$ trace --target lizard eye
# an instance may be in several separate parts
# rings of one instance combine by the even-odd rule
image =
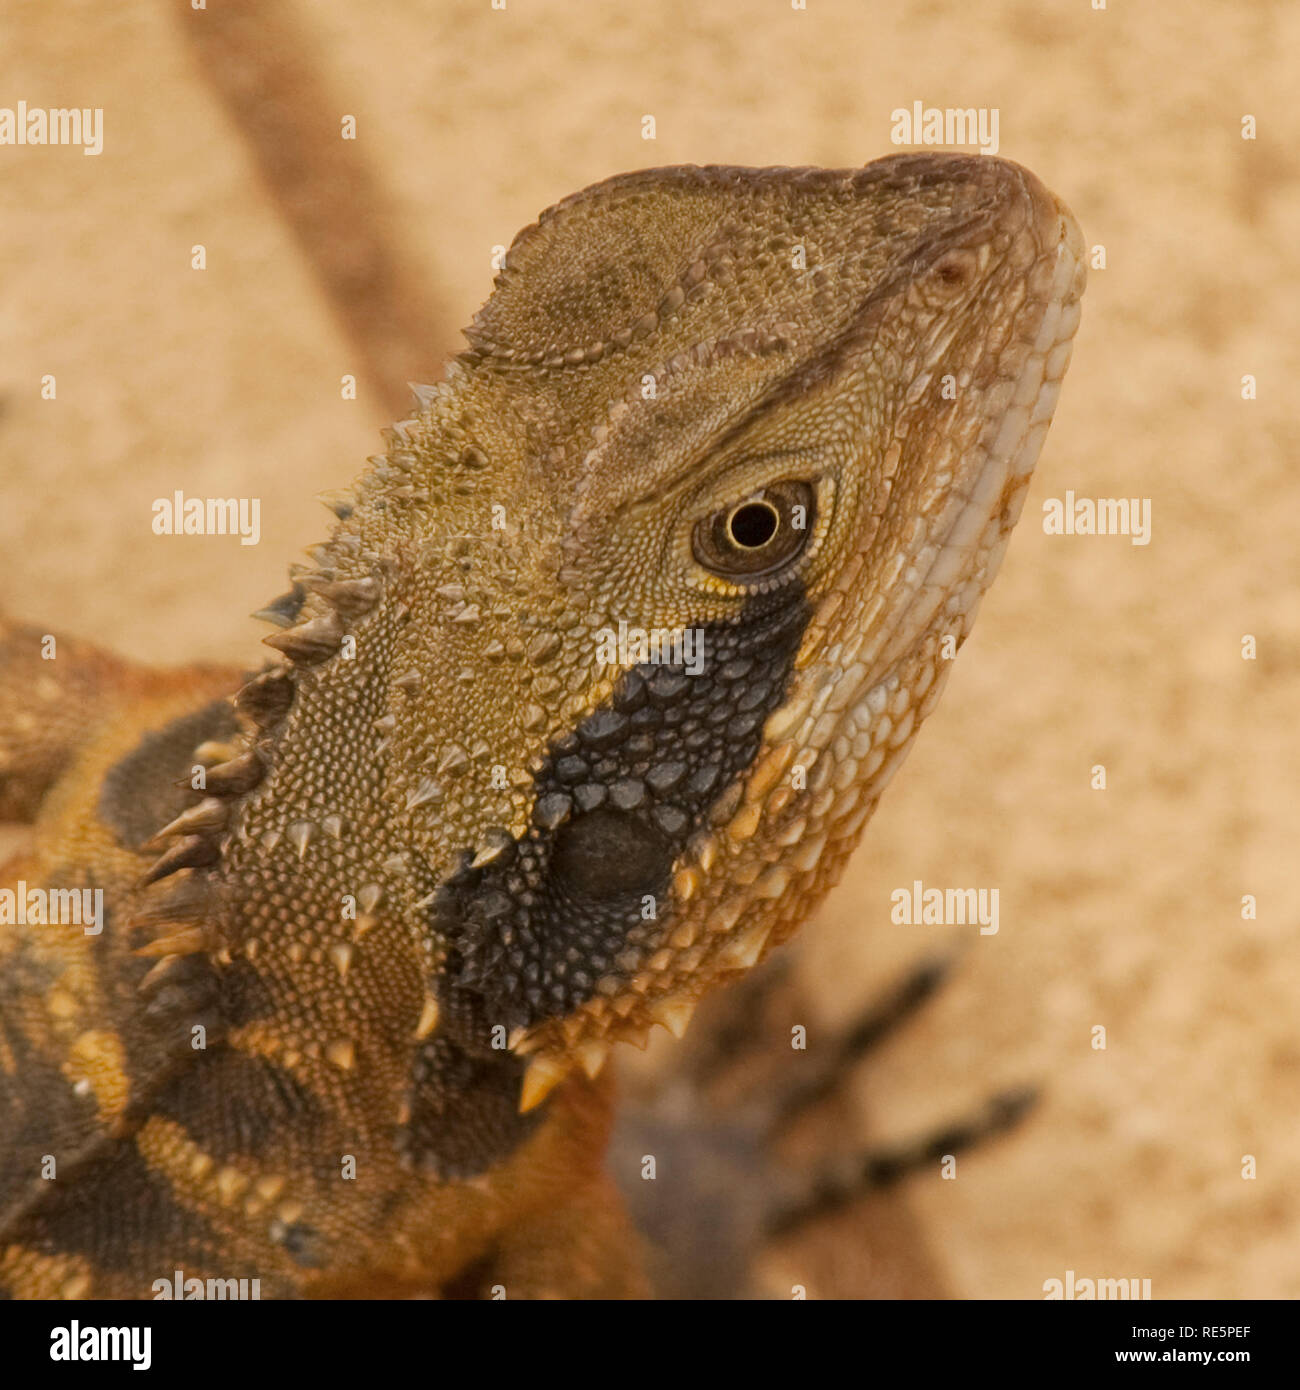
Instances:
[[[757,578],[787,564],[802,552],[813,532],[815,493],[811,485],[801,481],[779,481],[696,524],[693,535],[694,558],[708,570],[725,577]]]

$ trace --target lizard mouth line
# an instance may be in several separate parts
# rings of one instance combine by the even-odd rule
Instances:
[[[1079,320],[1084,279],[1082,236],[1070,213],[1058,205],[1059,233],[1053,277],[1033,341],[1002,412],[988,415],[978,441],[958,464],[948,504],[952,519],[941,517],[939,531],[902,558],[891,601],[855,650],[835,645],[827,650],[828,662],[866,662],[871,670],[867,695],[891,682],[893,669],[945,606],[948,623],[970,625],[981,597],[995,576],[1023,504],[1034,467],[1053,416]]]

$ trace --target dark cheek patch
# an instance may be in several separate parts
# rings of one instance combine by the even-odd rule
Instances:
[[[801,593],[788,587],[775,597],[751,600],[737,622],[703,628],[703,671],[692,676],[680,665],[641,665],[626,673],[608,702],[551,745],[537,778],[533,826],[490,863],[472,870],[467,849],[460,869],[440,888],[431,909],[433,928],[450,947],[445,989],[474,996],[476,1014],[490,1026],[521,1027],[570,1013],[592,995],[601,976],[634,974],[657,947],[665,932],[672,867],[727,788],[754,762],[767,717],[783,703],[810,608]]]
[[[654,892],[663,877],[665,861],[671,864],[672,846],[666,837],[642,815],[603,807],[563,824],[555,833],[550,863],[551,885],[557,896],[579,905],[584,902],[594,906]]]

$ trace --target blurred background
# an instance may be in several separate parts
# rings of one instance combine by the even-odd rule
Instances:
[[[934,952],[964,946],[952,982],[854,1072],[834,1113],[810,1118],[800,1153],[888,1146],[937,1129],[999,1088],[1033,1082],[1043,1098],[1016,1130],[960,1157],[955,1182],[934,1166],[764,1249],[755,1278],[765,1292],[1039,1298],[1049,1278],[1150,1278],[1153,1297],[1300,1297],[1300,911],[1296,896],[1297,678],[1300,668],[1294,421],[1300,194],[1294,84],[1300,8],[1280,2],[1091,5],[1084,0],[807,0],[576,4],[576,0],[424,0],[360,7],[345,0],[79,3],[7,0],[0,23],[0,105],[103,107],[103,150],[0,146],[0,602],[7,612],[153,662],[257,661],[263,628],[245,616],[283,588],[285,565],[330,522],[312,494],[349,483],[407,399],[406,380],[435,380],[492,282],[492,253],[559,197],[625,169],[675,163],[858,165],[890,152],[891,111],[902,106],[997,107],[1002,155],[1028,165],[1071,206],[1106,268],[1092,270],[1074,360],[1016,539],[942,700],[838,888],[792,954],[790,993],[814,1047]],[[262,498],[261,543],[153,537],[151,502],[174,492]],[[914,882],[998,888],[1000,931],[891,925],[889,893]],[[1151,499],[1152,542],[1043,534],[1042,502],[1065,495]],[[628,1069],[635,1090],[677,1063],[666,1037]]]

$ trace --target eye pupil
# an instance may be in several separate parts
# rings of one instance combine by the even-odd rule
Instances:
[[[730,517],[728,527],[731,537],[736,544],[747,549],[760,548],[773,539],[779,527],[779,514],[771,504],[764,502],[749,502],[737,508]]]
[[[786,567],[802,553],[814,533],[816,494],[813,483],[799,479],[781,479],[697,521],[691,536],[695,561],[713,573],[733,580],[748,580],[771,576]]]

